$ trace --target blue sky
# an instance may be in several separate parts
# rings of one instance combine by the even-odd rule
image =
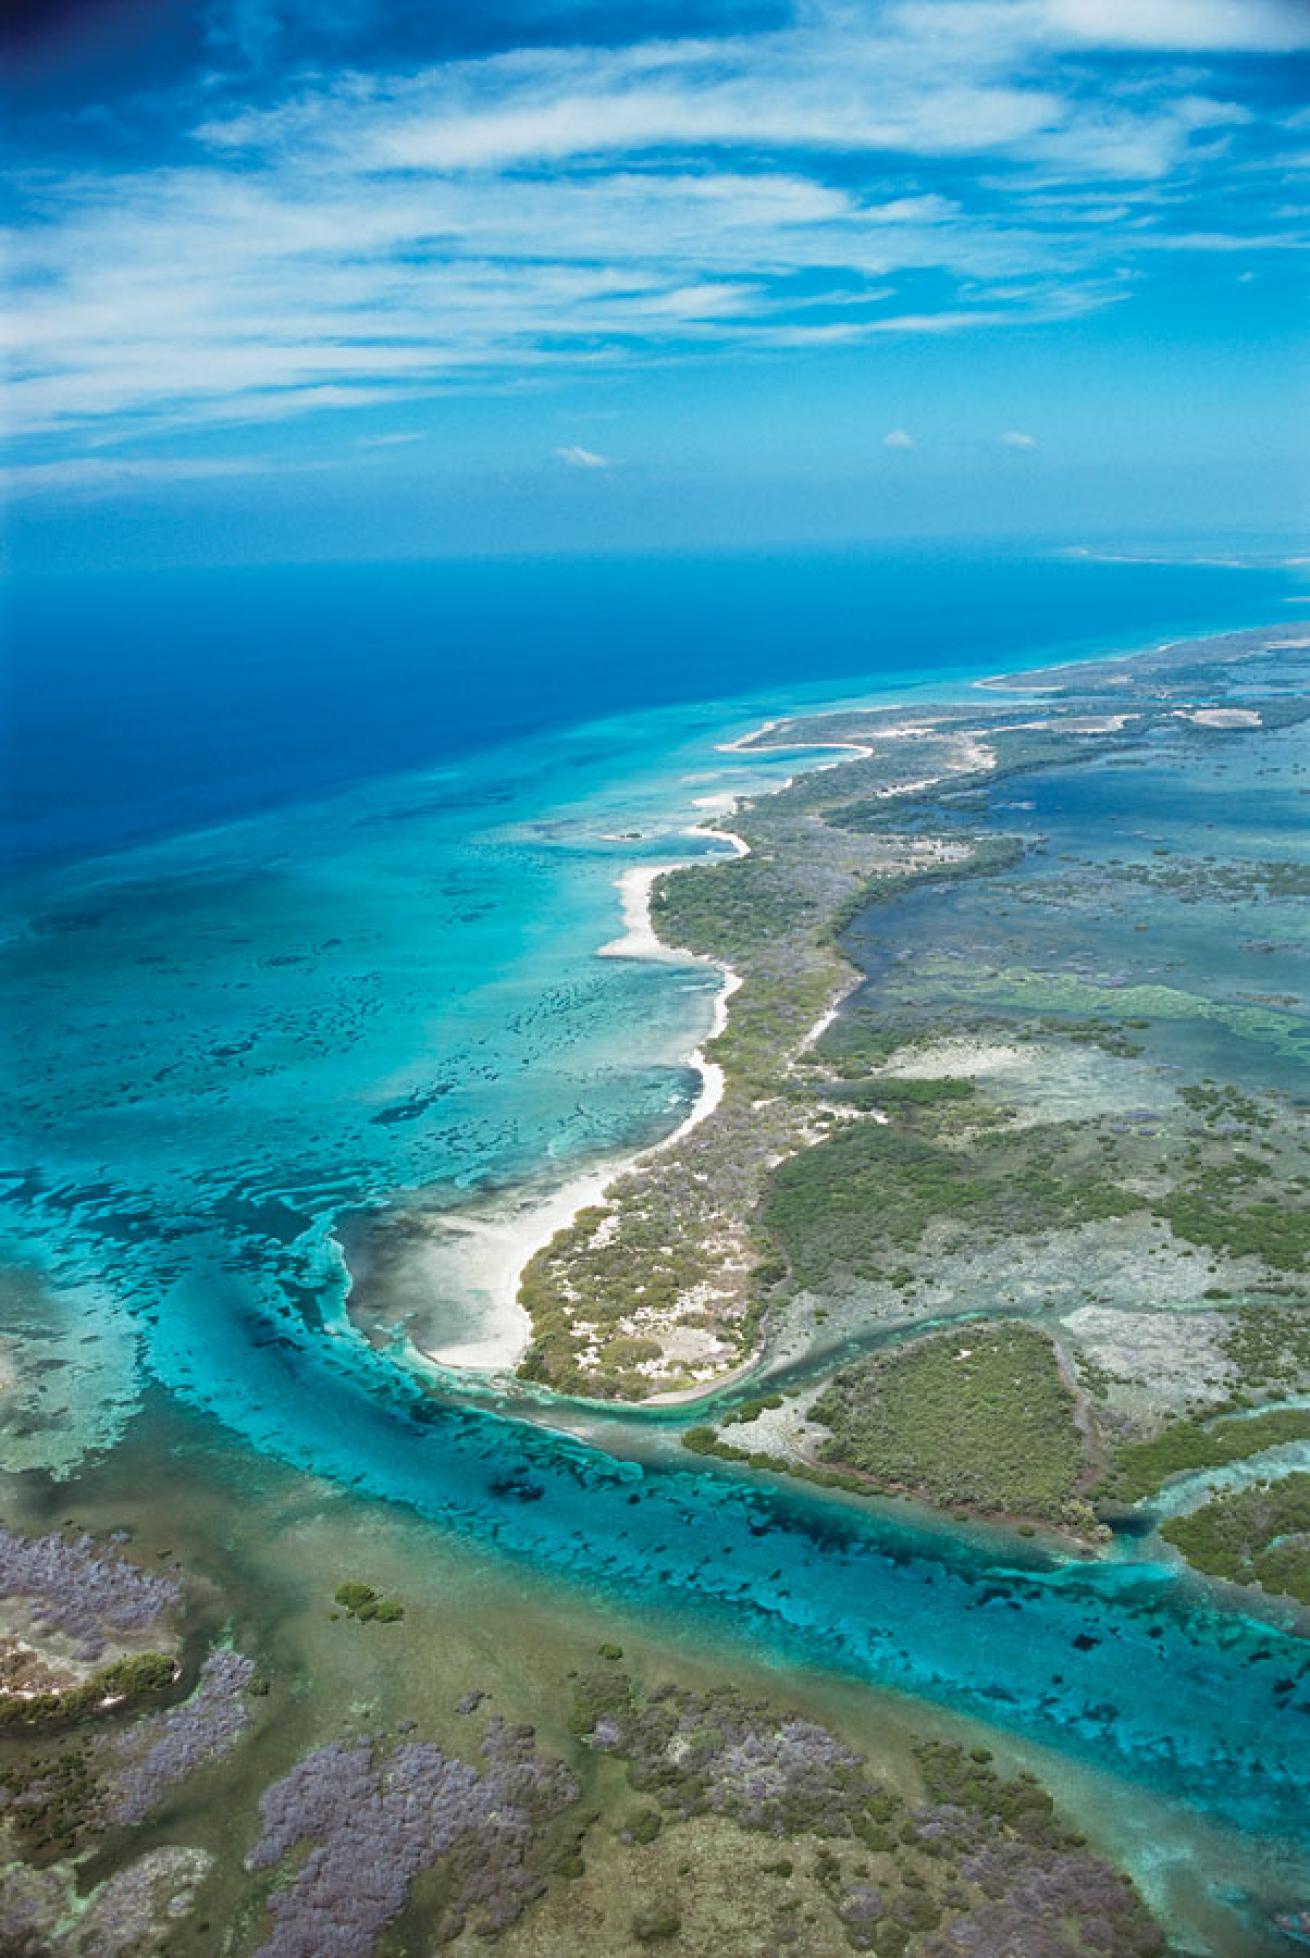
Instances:
[[[11,556],[40,565],[262,560],[993,534],[1140,543],[1217,537],[1259,551],[1293,535],[1307,510],[1306,250],[1310,235],[1310,0],[648,0],[509,0],[441,7],[410,0],[106,0],[31,4],[10,16],[6,123],[15,158],[8,209],[4,480]]]

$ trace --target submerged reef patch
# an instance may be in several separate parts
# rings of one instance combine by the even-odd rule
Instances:
[[[67,1871],[51,1868],[36,1870],[20,1865],[0,1873],[0,1947],[8,1958],[169,1958],[179,1923],[191,1913],[198,1887],[213,1865],[213,1856],[194,1848],[171,1846],[152,1849],[103,1881],[85,1899],[78,1896]]]
[[[0,1526],[0,1601],[20,1600],[28,1607],[33,1623],[46,1631],[61,1633],[77,1642],[79,1657],[95,1660],[115,1637],[154,1630],[182,1604],[182,1587],[174,1577],[161,1572],[147,1572],[113,1547],[85,1535],[70,1540],[57,1533],[38,1537],[26,1536]]]
[[[236,1745],[251,1719],[248,1691],[256,1675],[253,1662],[235,1651],[221,1650],[211,1653],[203,1663],[195,1690],[185,1702],[97,1738],[92,1750],[92,1769],[101,1778],[101,1810],[107,1824],[136,1823],[152,1811],[172,1788],[208,1762],[221,1757]]]
[[[623,1763],[630,1786],[653,1803],[684,1854],[685,1882],[664,1905],[681,1923],[702,1906],[695,1882],[697,1842],[715,1843],[717,1825],[729,1821],[744,1837],[738,1859],[747,1881],[731,1900],[751,1924],[749,1951],[870,1951],[888,1958],[973,1958],[1069,1958],[1090,1950],[1128,1956],[1162,1951],[1164,1941],[1132,1886],[1063,1826],[1050,1797],[1029,1774],[1009,1780],[995,1771],[988,1752],[935,1741],[918,1744],[918,1787],[896,1789],[872,1774],[866,1761],[829,1728],[727,1687],[700,1693],[665,1685],[646,1691],[618,1668],[590,1672],[578,1683],[574,1727],[592,1751]],[[645,1843],[667,1844],[664,1832],[627,1830],[637,1857]],[[751,1836],[773,1845],[767,1854],[746,1847]],[[689,1949],[708,1948],[693,1936]]]

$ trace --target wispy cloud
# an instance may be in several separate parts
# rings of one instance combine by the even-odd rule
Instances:
[[[606,470],[610,465],[609,458],[579,445],[568,445],[557,448],[556,455],[568,467],[586,470]]]
[[[883,438],[883,446],[893,450],[913,450],[917,445],[913,436],[906,430],[902,428],[897,428],[888,432]]]
[[[997,439],[1002,445],[1013,449],[1026,451],[1035,449],[1038,445],[1036,437],[1029,433],[1016,430],[1009,430],[1000,434]]]
[[[359,438],[359,446],[367,448],[384,448],[405,445],[422,439],[421,431],[400,431],[368,435]]]
[[[1084,44],[1175,52],[1211,52],[1283,53],[1310,48],[1310,16],[1300,0],[1042,0],[1041,8],[1053,33]]]
[[[876,344],[880,335],[937,335],[1057,324],[1128,296],[1132,267],[1159,249],[1277,251],[1302,242],[1306,227],[1215,221],[1204,188],[1254,117],[1206,53],[1279,53],[1310,44],[1306,9],[1260,0],[808,0],[791,25],[765,32],[604,48],[530,48],[394,74],[316,73],[255,113],[198,116],[181,136],[187,160],[162,167],[27,172],[9,242],[6,421],[17,434],[95,427],[119,436],[171,423],[274,419],[521,375],[731,350],[764,355]],[[257,64],[269,45],[268,8],[231,8],[221,44]],[[1188,56],[1138,73],[1094,54],[1122,48]]]
[[[0,495],[11,501],[53,494],[116,494],[132,486],[271,473],[292,466],[267,463],[259,459],[214,458],[210,459],[152,458],[116,459],[94,456],[77,456],[37,463],[0,466]]]
[[[910,27],[984,44],[1022,39],[1032,46],[1068,46],[1170,53],[1285,53],[1310,48],[1310,19],[1302,0],[901,0],[891,11]]]

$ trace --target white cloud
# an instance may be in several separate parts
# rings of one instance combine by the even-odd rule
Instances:
[[[610,466],[609,458],[577,445],[568,445],[557,448],[556,455],[569,467],[588,470],[604,470]]]
[[[11,501],[39,495],[73,492],[116,493],[136,485],[279,472],[287,465],[272,465],[253,459],[188,459],[158,458],[114,459],[87,455],[37,463],[0,466],[0,495]]]
[[[1004,431],[997,439],[1004,446],[1020,450],[1033,450],[1038,446],[1036,438],[1029,433],[1016,430]]]
[[[1084,43],[1181,52],[1289,52],[1310,47],[1310,12],[1301,0],[1044,0],[1052,29]]]
[[[1310,47],[1310,16],[1303,0],[904,0],[891,11],[906,29],[986,44],[1023,42],[1030,46],[1065,46],[1186,53],[1288,53]]]
[[[897,428],[888,432],[883,438],[883,446],[895,450],[911,450],[917,447],[915,439],[909,432],[902,428]]]
[[[876,343],[877,336],[997,330],[1062,320],[1124,298],[1132,256],[1186,236],[1188,250],[1261,249],[1297,235],[1243,239],[1206,221],[1177,222],[1162,193],[1200,177],[1245,130],[1251,112],[1209,93],[1198,63],[1092,82],[1080,46],[1290,48],[1298,17],[1267,0],[914,0],[807,0],[791,25],[774,31],[608,48],[533,48],[401,74],[311,76],[275,108],[201,124],[186,165],[30,176],[17,186],[27,208],[8,236],[12,286],[1,332],[8,356],[7,424],[16,432],[252,419],[361,405],[551,370],[730,348],[736,353]],[[952,196],[924,187],[924,167],[950,158]]]

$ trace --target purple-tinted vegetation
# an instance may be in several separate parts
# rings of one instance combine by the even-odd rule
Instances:
[[[1103,1958],[1148,1958],[1162,1943],[1131,1884],[1069,1835],[1044,1790],[1029,1775],[1006,1780],[993,1771],[988,1754],[928,1741],[916,1750],[930,1800],[916,1807],[869,1775],[865,1761],[829,1730],[725,1687],[702,1695],[664,1685],[644,1695],[623,1672],[609,1667],[587,1675],[578,1685],[574,1729],[593,1749],[625,1760],[631,1786],[650,1795],[675,1822],[713,1813],[771,1837],[822,1837],[811,1867],[817,1886],[852,1949],[907,1958]],[[773,1931],[780,1949],[795,1946],[799,1934],[796,1919],[781,1910]]]
[[[195,1691],[183,1704],[148,1716],[123,1729],[97,1737],[91,1761],[101,1783],[101,1810],[106,1823],[127,1824],[138,1822],[156,1807],[167,1791],[206,1762],[223,1756],[234,1746],[251,1719],[247,1690],[255,1670],[251,1661],[236,1652],[221,1649],[210,1654],[203,1665]]]
[[[292,1881],[270,1897],[273,1929],[257,1958],[362,1958],[382,1929],[404,1908],[414,1878],[441,1860],[444,1864],[445,1900],[435,1936],[443,1942],[457,1936],[471,1916],[482,1934],[493,1935],[512,1923],[545,1887],[538,1850],[543,1827],[578,1798],[579,1786],[563,1765],[534,1751],[532,1730],[492,1722],[482,1745],[482,1770],[449,1756],[432,1743],[405,1741],[386,1753],[371,1739],[327,1746],[308,1755],[262,1798],[263,1832],[249,1860],[253,1868],[274,1866],[304,1841],[313,1845]]]
[[[177,1609],[182,1600],[182,1587],[172,1576],[145,1570],[86,1535],[69,1540],[56,1533],[32,1538],[0,1527],[0,1598],[22,1598],[28,1602],[36,1625],[79,1640],[78,1656],[91,1663],[99,1658],[114,1635],[143,1632]]]

